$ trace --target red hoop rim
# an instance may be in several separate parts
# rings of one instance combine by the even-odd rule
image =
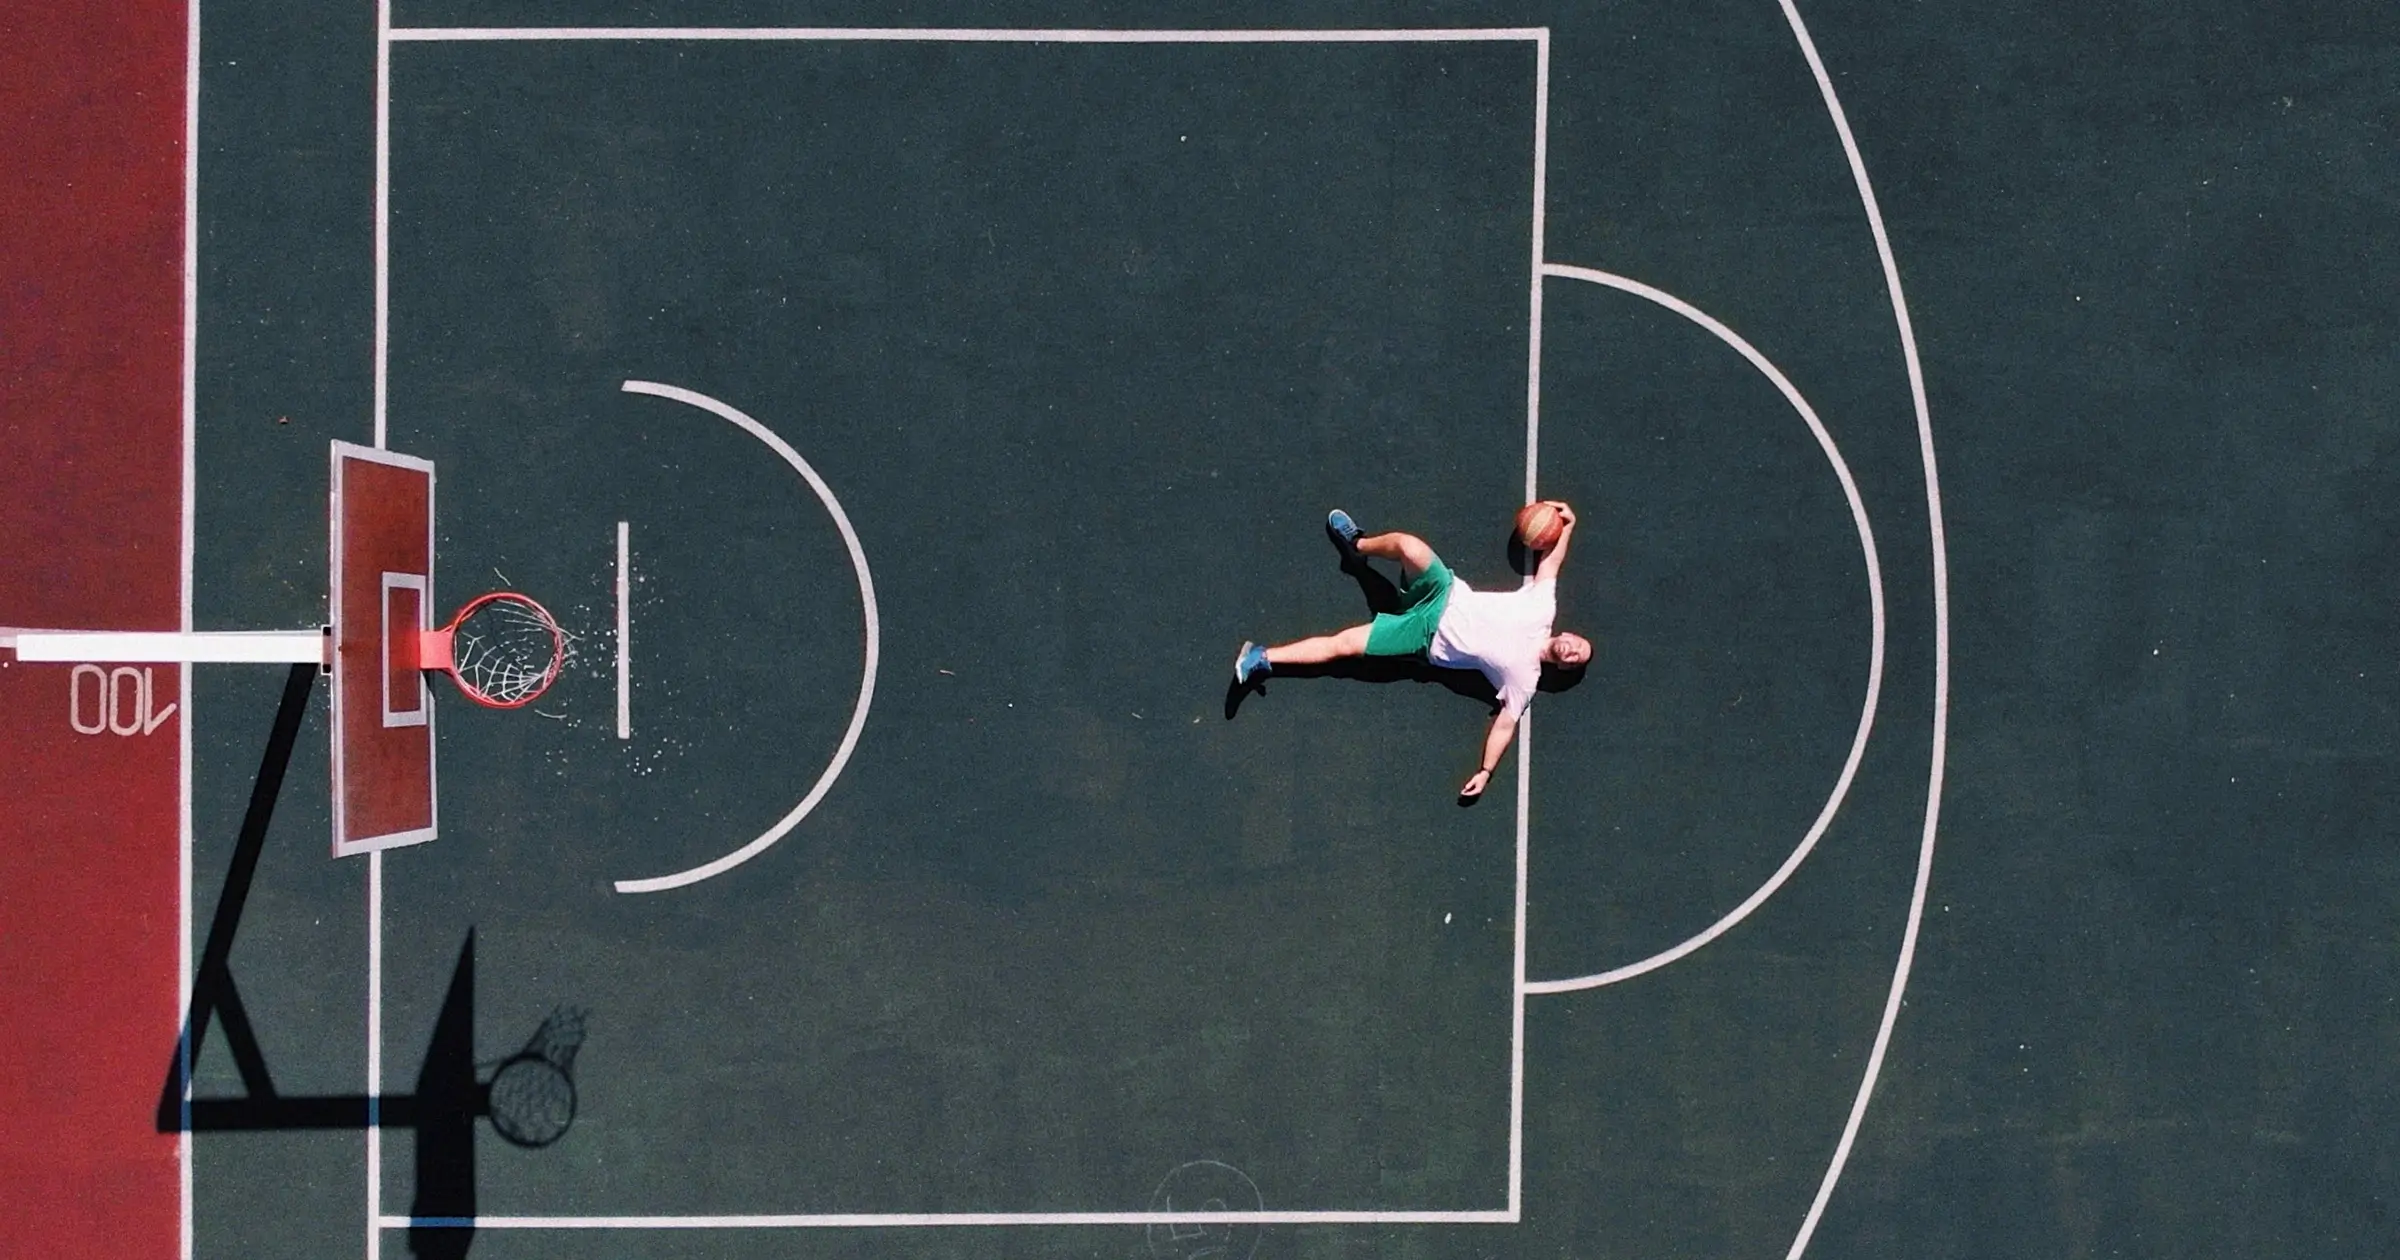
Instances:
[[[420,656],[423,667],[447,673],[463,695],[483,707],[506,710],[524,707],[541,697],[556,680],[563,667],[566,636],[554,617],[539,601],[517,591],[493,591],[477,597],[459,609],[443,627],[425,633]],[[550,636],[553,650],[538,683],[521,696],[511,699],[498,698],[483,691],[457,670],[453,647],[457,629],[480,609],[500,601],[527,607]]]

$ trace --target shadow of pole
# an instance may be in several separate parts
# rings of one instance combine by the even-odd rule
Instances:
[[[471,930],[462,948],[431,1037],[417,1083],[414,1134],[416,1189],[409,1216],[419,1222],[435,1220],[471,1221],[477,1210],[474,1140],[476,1119],[483,1109],[476,1076],[473,1046],[475,969],[474,936]],[[475,1235],[473,1227],[434,1227],[412,1224],[408,1236],[411,1253],[433,1260],[458,1260],[466,1255]]]
[[[275,1091],[246,1012],[232,979],[229,960],[233,941],[251,889],[269,825],[319,670],[312,664],[294,664],[289,673],[196,972],[191,1001],[158,1107],[157,1126],[165,1133],[186,1128],[196,1116],[188,1105],[192,1070],[213,1019],[222,1018],[228,1044],[250,1099],[276,1101]]]
[[[197,967],[190,1002],[162,1087],[155,1118],[160,1133],[397,1128],[414,1130],[416,1188],[410,1209],[409,1246],[415,1255],[456,1260],[466,1255],[476,1234],[476,1121],[489,1117],[505,1139],[520,1147],[548,1146],[570,1128],[576,1104],[571,1069],[583,1035],[584,1011],[564,1006],[553,1012],[525,1048],[504,1062],[489,1083],[479,1079],[475,1058],[475,935],[471,929],[463,943],[432,1032],[414,1094],[284,1096],[277,1091],[231,969],[230,955],[264,848],[266,835],[319,669],[303,663],[289,673]],[[237,1097],[193,1097],[194,1067],[213,1025],[220,1024],[245,1092]]]

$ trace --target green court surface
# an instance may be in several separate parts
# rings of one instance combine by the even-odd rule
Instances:
[[[439,840],[329,862],[325,693],[272,668],[201,667],[190,690],[190,956],[231,947],[192,1080],[184,1253],[195,1256],[2370,1256],[2394,1236],[2399,869],[2390,852],[2395,275],[2388,124],[2400,91],[2400,34],[2374,7],[1777,5],[411,3],[310,7],[201,3],[189,615],[199,628],[313,626],[325,618],[325,443],[388,445],[439,467],[437,606],[505,585],[544,599],[573,636],[566,676],[528,710],[440,703]],[[1509,514],[1534,494],[1578,506],[1559,619],[1599,645],[1592,668],[1548,693],[1485,799],[1462,804],[1490,692],[1430,669],[1336,670],[1227,687],[1234,649],[1365,621],[1379,589],[1340,568],[1324,512],[1424,535],[1476,587],[1515,585]],[[564,1070],[541,1142],[503,1133],[528,1053]],[[290,765],[268,827],[245,824],[280,701]]]

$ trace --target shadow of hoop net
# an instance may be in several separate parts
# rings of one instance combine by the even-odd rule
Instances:
[[[529,1149],[548,1146],[565,1136],[575,1117],[577,1097],[572,1074],[573,1062],[584,1038],[586,1010],[566,1005],[555,1009],[521,1050],[501,1062],[488,1083],[485,1108],[495,1131],[512,1144]]]

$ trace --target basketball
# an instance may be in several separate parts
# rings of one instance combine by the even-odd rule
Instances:
[[[1533,551],[1547,551],[1556,544],[1563,529],[1563,522],[1555,505],[1545,502],[1536,502],[1521,508],[1516,517],[1516,535],[1524,546]]]

